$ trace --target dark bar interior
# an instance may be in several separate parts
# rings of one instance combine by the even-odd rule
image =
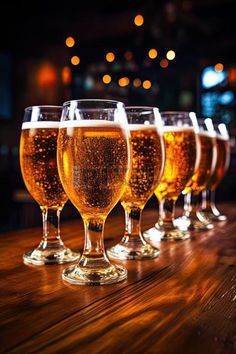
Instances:
[[[235,105],[236,101],[235,20],[235,1],[188,0],[178,1],[120,1],[110,1],[93,2],[68,2],[61,5],[55,2],[37,2],[29,6],[23,1],[13,13],[10,2],[5,4],[7,9],[1,21],[0,64],[0,158],[1,201],[0,226],[1,231],[37,225],[41,222],[39,210],[25,188],[20,172],[18,150],[23,112],[24,108],[31,105],[50,104],[60,105],[69,99],[88,98],[104,98],[120,100],[129,105],[155,105],[161,110],[194,110],[200,116],[221,120],[226,123],[231,135],[231,163],[227,174],[217,190],[217,198],[222,201],[235,199],[236,150],[235,143],[236,128]],[[62,217],[71,218],[75,216],[74,209],[68,201]],[[134,21],[137,14],[142,16],[136,18],[137,26]],[[149,202],[155,204],[156,199]]]

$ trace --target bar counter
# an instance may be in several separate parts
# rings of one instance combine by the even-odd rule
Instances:
[[[78,286],[64,283],[61,278],[61,271],[69,265],[28,266],[23,263],[22,254],[36,245],[40,241],[42,229],[40,227],[1,234],[0,277],[0,353],[92,353],[123,353],[198,354],[215,353],[229,354],[236,352],[236,203],[218,205],[221,211],[227,214],[230,219],[226,222],[217,223],[214,229],[206,232],[194,232],[190,240],[175,242],[159,242],[160,256],[153,260],[119,262],[128,268],[128,280],[115,285],[97,286]],[[77,220],[63,221],[61,227],[63,239],[67,246],[75,250],[82,250],[84,235],[81,219],[79,215]],[[120,238],[124,230],[124,215],[120,213],[112,213],[107,220],[105,230],[105,246],[115,244]],[[154,225],[157,219],[157,209],[145,208],[143,215],[143,231]]]

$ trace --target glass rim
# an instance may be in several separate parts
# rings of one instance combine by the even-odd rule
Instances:
[[[24,111],[29,111],[33,109],[34,108],[40,108],[51,109],[55,108],[57,109],[61,109],[62,111],[63,106],[53,105],[34,105],[30,106],[26,106],[28,107],[24,108]]]
[[[130,109],[138,109],[136,110],[141,109],[139,110],[144,109],[150,109],[148,110],[158,109],[159,111],[159,108],[155,106],[125,106],[125,110]]]
[[[125,108],[125,104],[121,101],[116,100],[102,99],[72,99],[74,100],[69,100],[64,102],[63,105],[63,107],[65,107],[71,104],[72,103],[78,103],[82,102],[80,103],[87,102],[99,102],[103,103],[108,102],[106,103],[114,104],[121,103]],[[99,107],[98,108],[99,110]]]
[[[196,112],[194,111],[160,111],[160,114],[187,114],[194,113],[196,116]]]

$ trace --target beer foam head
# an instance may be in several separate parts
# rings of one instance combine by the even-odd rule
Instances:
[[[93,120],[68,120],[60,122],[59,128],[66,128],[85,127],[110,127],[121,127],[121,125],[116,122],[112,121],[95,119]]]
[[[59,122],[57,121],[37,121],[33,122],[24,122],[22,125],[22,130],[25,129],[35,129],[40,128],[44,129],[53,128],[59,128]]]

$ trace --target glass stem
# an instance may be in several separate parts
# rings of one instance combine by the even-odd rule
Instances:
[[[199,194],[195,194],[190,192],[186,196],[185,194],[184,216],[186,216],[188,218],[192,218],[197,215],[197,213],[199,210]]]
[[[218,213],[220,214],[217,208],[216,209],[215,200],[215,190],[208,191],[210,192],[210,203],[211,209],[214,213]]]
[[[42,212],[43,226],[43,238],[40,244],[40,247],[44,249],[47,248],[60,248],[64,246],[60,236],[60,216],[61,210],[59,209],[42,208],[44,207],[41,208]]]
[[[216,215],[220,213],[219,212],[216,207],[215,202],[215,190],[206,190],[202,192],[202,209],[200,209],[204,212],[207,212],[212,213]]]
[[[79,263],[79,267],[84,267],[99,268],[107,266],[107,264],[111,265],[110,264],[109,260],[105,252],[104,241],[104,226],[105,220],[101,218],[90,218],[84,220],[85,236],[85,240],[83,253]]]
[[[160,201],[159,206],[159,217],[158,224],[162,229],[162,227],[167,230],[169,229],[170,230],[175,228],[173,221],[174,221],[175,207],[175,200],[171,199],[167,198],[169,199],[164,199]]]
[[[196,215],[199,210],[199,194],[192,193],[191,196],[191,214]]]
[[[141,221],[142,209],[138,207],[129,207],[125,209],[125,234],[122,240],[123,243],[132,242],[146,244],[146,242],[143,238],[141,231]]]
[[[211,211],[211,191],[209,190],[204,190],[202,193],[202,210],[205,211]]]
[[[184,200],[184,216],[188,218],[189,218],[189,217],[191,213],[192,207],[191,196],[191,192],[186,194],[185,193]]]

